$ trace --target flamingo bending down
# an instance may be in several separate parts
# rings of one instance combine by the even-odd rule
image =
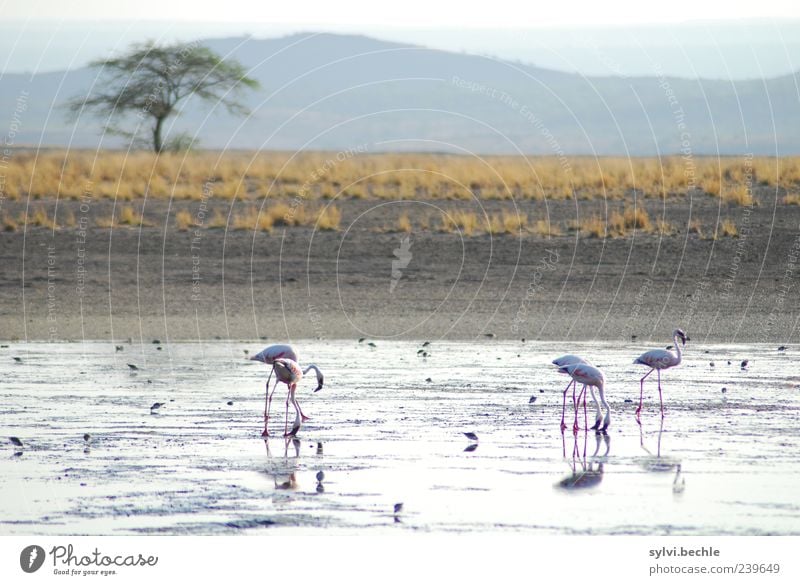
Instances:
[[[267,347],[257,354],[250,357],[249,359],[255,361],[259,361],[271,366],[276,359],[289,359],[299,364],[299,360],[297,352],[291,345],[283,344],[278,344]],[[307,374],[309,371],[314,370],[318,385],[314,392],[322,390],[324,381],[323,374],[315,364],[311,364],[302,371],[303,375]],[[269,376],[266,384],[267,396],[265,396],[265,419],[268,418],[269,403],[271,399],[269,395],[269,384],[273,370],[271,367]],[[294,399],[293,404],[298,411],[303,422],[310,418],[303,414],[298,402]]]
[[[675,329],[673,333],[673,345],[676,349],[675,352],[664,349],[655,349],[647,352],[638,357],[633,363],[647,365],[652,369],[640,379],[640,402],[636,412],[637,422],[640,422],[640,413],[642,408],[643,396],[643,387],[644,381],[654,370],[658,370],[658,388],[661,407],[661,417],[664,418],[664,412],[660,373],[662,369],[667,369],[681,364],[681,347],[678,343],[679,338],[684,346],[689,337],[680,329]]]
[[[558,367],[560,373],[566,373],[562,368],[567,365],[580,364],[586,364],[591,365],[589,361],[579,356],[570,354],[559,357],[551,362]],[[564,421],[565,416],[566,396],[568,390],[572,385],[573,389],[573,405],[577,413],[577,408],[575,392],[577,383],[573,378],[567,385],[563,392],[562,414],[561,427],[562,431],[566,429],[566,425]]]
[[[605,432],[610,424],[610,408],[604,396],[605,380],[603,372],[594,366],[584,363],[572,364],[561,367],[559,371],[570,375],[574,381],[583,384],[577,403],[580,404],[581,395],[585,397],[586,386],[589,386],[594,403],[596,407],[596,419],[595,424],[590,428]],[[605,417],[603,417],[600,406],[594,392],[594,387],[597,387],[600,395],[600,400],[606,411]],[[577,414],[577,407],[576,409],[573,429],[576,433],[578,429]]]
[[[265,426],[262,436],[269,437],[268,428],[269,410],[274,392],[279,382],[285,383],[288,388],[286,403],[286,407],[284,437],[294,436],[300,430],[300,426],[302,414],[295,397],[295,393],[297,385],[302,379],[303,373],[299,365],[293,360],[286,358],[278,358],[273,361],[272,370],[275,374],[276,380],[272,393],[268,393],[267,406],[265,414]],[[295,408],[296,414],[295,421],[291,432],[289,432],[288,425],[288,409],[290,401]]]

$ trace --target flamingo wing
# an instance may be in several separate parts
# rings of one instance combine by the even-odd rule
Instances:
[[[656,349],[647,352],[638,357],[634,362],[634,363],[647,365],[652,368],[661,369],[667,368],[673,365],[677,360],[677,356],[668,350]]]

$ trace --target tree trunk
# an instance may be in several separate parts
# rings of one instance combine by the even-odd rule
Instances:
[[[161,133],[162,127],[165,117],[157,117],[155,125],[153,129],[153,147],[156,154],[162,153],[163,145]]]

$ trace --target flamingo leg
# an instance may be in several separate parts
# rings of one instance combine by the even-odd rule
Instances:
[[[658,370],[658,388],[660,401],[661,411],[661,417],[663,421],[663,419],[665,415],[664,411],[662,394],[661,383],[660,370]]]
[[[269,385],[271,378],[272,373],[273,373],[271,369],[268,378],[266,382],[265,403],[265,409],[264,416],[265,422],[268,418],[268,409],[269,389]]]
[[[273,396],[275,391],[277,387],[278,381],[276,377],[276,381],[274,385],[271,393],[268,392],[267,406],[265,412],[265,427],[262,433],[263,438],[269,436],[268,430],[268,426],[269,412]]]
[[[582,391],[583,397],[584,422],[584,430],[588,430],[588,419],[587,415],[586,396],[586,387],[585,385]],[[584,444],[584,458],[585,456],[585,442]],[[591,390],[591,385],[590,388]]]
[[[575,415],[573,427],[573,433],[576,435],[579,429],[578,418],[578,408],[580,404],[581,398],[583,396],[585,396],[586,385],[584,384],[581,391],[578,395],[577,405],[575,409]]]
[[[294,397],[293,400],[293,404],[296,410],[299,414],[302,422],[306,422],[306,421],[310,420],[310,417],[306,416],[302,411],[296,397]]]
[[[284,437],[289,437],[288,422],[288,409],[290,401],[294,405],[296,404],[296,400],[295,395],[296,384],[289,384],[289,391],[287,395],[286,403],[285,418],[285,424]]]
[[[574,386],[575,383],[573,379],[566,387],[563,392],[562,416],[561,423],[561,427],[562,433],[566,429],[565,418],[566,395],[568,390],[569,390],[570,386]],[[575,400],[574,387],[573,388],[573,404]]]
[[[640,413],[642,408],[643,396],[643,386],[645,379],[656,369],[651,367],[651,370],[641,378],[640,383],[640,402],[638,407],[636,411],[636,416],[637,422],[640,422]]]

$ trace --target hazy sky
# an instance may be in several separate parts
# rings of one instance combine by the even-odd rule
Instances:
[[[58,20],[119,19],[256,22],[283,24],[412,26],[523,27],[597,25],[680,22],[689,20],[763,18],[787,18],[800,16],[800,3],[796,0],[728,0],[724,2],[704,0],[671,0],[667,2],[649,2],[641,0],[576,0],[557,2],[535,2],[520,0],[493,0],[489,3],[446,2],[427,0],[404,0],[400,3],[366,2],[362,0],[305,0],[290,2],[259,2],[250,0],[141,0],[0,0],[0,21],[53,19]]]

